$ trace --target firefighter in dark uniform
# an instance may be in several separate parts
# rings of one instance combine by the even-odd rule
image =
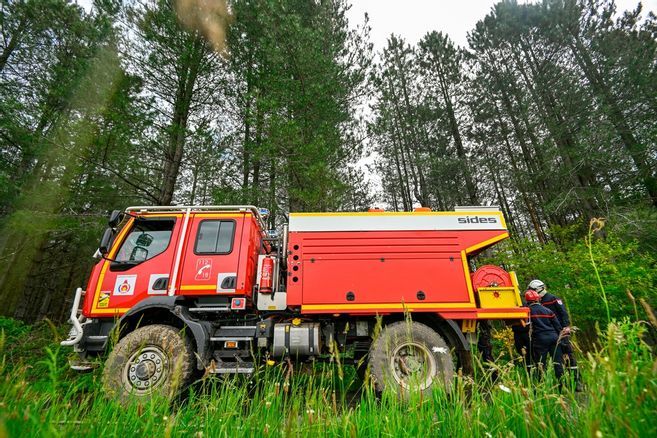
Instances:
[[[552,311],[540,304],[540,297],[536,291],[530,289],[525,292],[525,300],[529,306],[530,314],[530,327],[529,331],[530,339],[530,346],[532,361],[538,367],[547,363],[549,357],[554,360],[555,374],[559,380],[563,374],[563,368],[561,364],[562,356],[559,345],[559,339],[562,327],[556,316]]]
[[[580,381],[577,363],[572,345],[570,341],[570,337],[571,331],[569,314],[560,298],[548,292],[544,283],[537,279],[529,282],[528,289],[536,291],[541,298],[541,304],[551,310],[556,316],[563,329],[560,338],[560,346],[563,356],[563,361],[564,365],[571,374],[575,381],[577,388],[580,388]]]

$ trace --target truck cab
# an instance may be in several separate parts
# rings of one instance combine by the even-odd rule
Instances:
[[[251,372],[265,359],[323,360],[336,353],[369,366],[377,389],[429,391],[437,385],[450,386],[456,367],[468,368],[471,343],[479,320],[523,321],[528,315],[520,300],[515,275],[495,266],[484,266],[471,273],[471,257],[509,236],[501,212],[481,206],[453,212],[427,212],[290,213],[289,221],[278,231],[266,230],[266,210],[247,205],[239,206],[139,206],[112,213],[97,252],[98,261],[92,271],[85,290],[76,290],[70,320],[74,328],[63,345],[73,346],[81,359],[72,365],[79,370],[91,368],[94,356],[106,356],[111,332],[119,340],[107,357],[103,377],[107,390],[120,398],[147,397],[155,392],[172,393],[172,384],[188,382],[203,373],[230,374]],[[404,364],[411,358],[418,366],[411,370]]]
[[[106,253],[93,269],[87,288],[93,292],[85,296],[82,315],[91,318],[107,316],[121,316],[143,300],[159,296],[238,297],[250,300],[255,279],[255,270],[258,255],[267,251],[268,245],[264,241],[264,224],[258,211],[253,209],[242,209],[213,211],[196,208],[188,210],[132,207],[126,210],[123,220],[111,232],[112,237]]]

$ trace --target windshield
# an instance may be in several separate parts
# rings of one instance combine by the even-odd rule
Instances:
[[[151,259],[165,251],[169,244],[175,222],[175,219],[146,219],[138,218],[135,221],[132,229],[122,244],[114,260],[117,262],[140,262]]]

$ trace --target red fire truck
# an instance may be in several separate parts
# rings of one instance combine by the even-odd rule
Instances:
[[[266,229],[266,210],[250,206],[148,206],[113,212],[96,255],[100,259],[92,270],[85,292],[79,287],[72,304],[70,337],[61,344],[74,347],[81,359],[71,365],[78,370],[90,369],[91,358],[108,352],[111,338],[116,341],[106,360],[103,377],[106,388],[124,398],[171,391],[173,382],[188,382],[200,373],[250,373],[265,360],[322,360],[339,353],[350,360],[367,363],[378,391],[388,386],[402,392],[416,387],[424,391],[437,384],[449,386],[456,367],[468,368],[470,348],[479,320],[517,321],[527,318],[527,309],[522,306],[514,273],[489,265],[475,269],[473,256],[509,236],[501,211],[490,207],[462,207],[448,213],[419,209],[413,212],[293,213],[280,231]]]

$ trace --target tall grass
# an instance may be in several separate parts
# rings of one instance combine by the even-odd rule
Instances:
[[[611,314],[608,300],[604,285],[601,278],[595,259],[593,252],[593,245],[592,241],[594,234],[602,230],[605,224],[605,220],[601,218],[592,218],[589,224],[588,233],[585,239],[585,243],[588,249],[589,257],[592,266],[602,295],[603,303],[604,303],[607,317],[607,322],[611,322]]]
[[[32,331],[0,336],[0,435],[19,436],[281,436],[335,435],[340,436],[510,436],[657,436],[657,363],[655,355],[642,339],[647,327],[642,322],[612,322],[600,336],[598,345],[582,362],[585,391],[580,393],[559,387],[550,372],[540,383],[529,379],[523,369],[510,362],[498,363],[497,380],[493,381],[489,371],[478,365],[474,376],[459,376],[450,395],[438,389],[428,397],[413,393],[405,401],[388,392],[378,397],[367,384],[361,385],[352,368],[326,364],[302,367],[295,365],[291,373],[284,363],[265,367],[252,377],[207,378],[192,386],[183,399],[172,402],[156,398],[146,403],[123,406],[107,399],[100,388],[100,370],[81,376],[68,371],[64,355],[54,343],[36,357],[33,349],[24,355],[20,353],[21,346],[43,341],[45,334],[35,340]]]

